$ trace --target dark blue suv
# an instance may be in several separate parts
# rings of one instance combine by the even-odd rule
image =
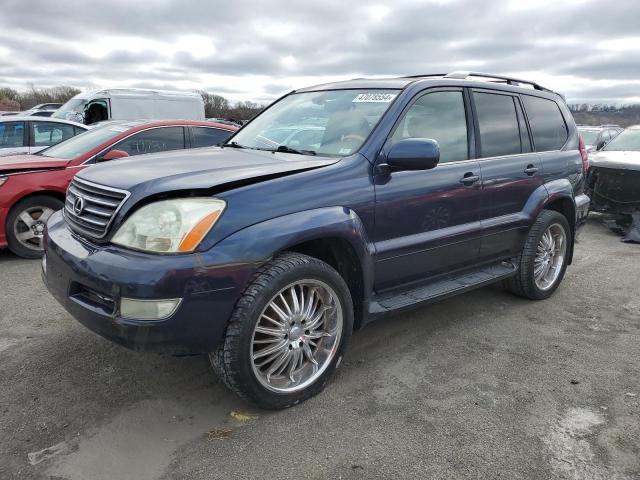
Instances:
[[[42,272],[49,290],[72,315],[91,330],[128,348],[178,354],[208,353],[214,369],[232,390],[265,408],[289,407],[319,392],[341,360],[353,330],[377,318],[499,281],[517,295],[537,300],[547,298],[557,289],[572,258],[575,234],[589,207],[589,198],[583,194],[587,155],[563,97],[534,83],[505,77],[457,72],[452,74],[338,82],[294,91],[279,99],[219,148],[143,156],[84,169],[69,185],[64,211],[50,217]]]

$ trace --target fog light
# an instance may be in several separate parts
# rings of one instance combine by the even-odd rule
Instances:
[[[120,303],[120,314],[122,318],[145,320],[160,320],[170,317],[177,309],[182,299],[145,300],[125,298],[121,298]]]

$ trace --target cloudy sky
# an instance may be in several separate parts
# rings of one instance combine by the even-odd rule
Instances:
[[[69,85],[81,88],[127,86],[175,89],[203,89],[235,100],[269,101],[291,89],[333,80],[365,76],[382,76],[463,70],[500,73],[529,78],[565,94],[570,102],[640,102],[640,1],[636,0],[396,0],[387,2],[332,0],[267,1],[169,0],[156,1],[136,0],[0,0],[0,85],[24,90],[30,83],[38,87]]]

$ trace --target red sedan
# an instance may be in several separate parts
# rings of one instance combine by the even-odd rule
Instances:
[[[8,247],[13,253],[26,258],[36,258],[42,255],[41,239],[47,219],[55,211],[63,208],[66,189],[76,172],[94,163],[141,154],[173,150],[213,146],[225,142],[238,127],[219,123],[202,121],[116,121],[99,125],[84,133],[42,151],[35,155],[15,155],[0,157],[0,248]]]

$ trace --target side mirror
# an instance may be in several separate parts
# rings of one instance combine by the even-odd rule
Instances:
[[[97,159],[99,161],[105,161],[112,160],[125,157],[127,157],[130,155],[126,152],[127,151],[114,149],[109,151],[105,154]]]
[[[602,140],[598,142],[596,146],[596,150],[600,150],[606,145],[606,141]]]
[[[420,138],[408,138],[399,141],[392,146],[387,156],[387,165],[393,170],[397,171],[420,170],[426,170],[434,168],[439,163],[440,152],[438,142],[432,139]]]

